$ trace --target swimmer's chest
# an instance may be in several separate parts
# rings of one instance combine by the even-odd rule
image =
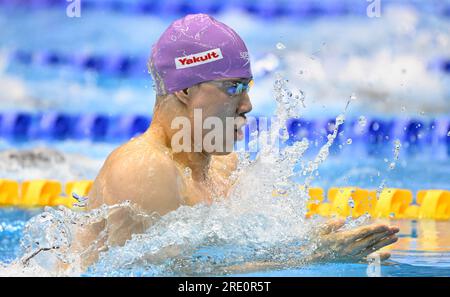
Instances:
[[[223,172],[219,171],[214,168],[210,168],[208,172],[208,177],[206,180],[200,181],[193,180],[191,176],[187,175],[185,171],[182,180],[182,184],[180,188],[181,189],[180,193],[186,205],[194,205],[198,203],[204,203],[211,204],[214,198],[225,198],[229,189],[231,185],[229,182],[228,176],[224,176]]]

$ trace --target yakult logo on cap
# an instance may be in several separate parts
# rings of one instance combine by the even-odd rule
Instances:
[[[176,69],[181,69],[185,68],[192,67],[203,64],[213,62],[219,60],[223,58],[220,48],[216,48],[211,50],[198,53],[187,56],[179,57],[175,58],[175,61]]]

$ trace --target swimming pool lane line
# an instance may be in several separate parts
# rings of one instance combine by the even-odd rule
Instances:
[[[450,220],[450,190],[440,189],[427,189],[418,191],[414,199],[412,191],[407,189],[389,188],[383,188],[377,198],[377,191],[353,187],[335,187],[329,188],[325,199],[325,189],[315,187],[308,189],[309,199],[307,205],[307,217],[318,215],[326,217],[338,216],[343,217],[352,217],[356,218],[367,214],[375,218],[400,219],[419,219]],[[72,181],[65,183],[64,187],[59,181],[43,179],[39,180],[28,180],[20,183],[14,180],[0,179],[0,207],[35,208],[60,205],[79,210],[83,210],[84,203],[94,181],[88,180]],[[283,199],[284,194],[279,194],[275,190],[272,194],[275,199]],[[303,186],[299,186],[299,193],[305,190]]]

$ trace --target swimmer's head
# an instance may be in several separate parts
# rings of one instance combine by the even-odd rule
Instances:
[[[151,55],[148,65],[156,86],[157,98],[157,105],[163,99],[167,98],[175,108],[165,109],[164,113],[174,109],[173,116],[187,116],[194,130],[195,115],[194,110],[201,110],[202,124],[206,118],[214,117],[220,119],[223,125],[222,137],[223,145],[221,150],[206,152],[218,154],[228,153],[232,151],[234,141],[243,137],[241,128],[245,123],[245,116],[252,108],[248,93],[249,88],[252,82],[252,76],[248,51],[244,43],[234,30],[224,24],[205,14],[196,14],[187,16],[172,23],[153,46]],[[227,126],[227,120],[231,118],[235,120],[236,126],[230,130]],[[202,129],[201,141],[213,129]],[[234,140],[231,143],[227,141],[230,137]],[[192,132],[192,139],[194,142],[194,136]],[[199,146],[199,142],[193,145]]]
[[[175,21],[169,26],[153,46],[148,66],[155,83],[157,95],[163,95],[173,93],[206,81],[228,78],[252,78],[248,50],[243,41],[234,30],[210,16],[205,14],[192,14]]]

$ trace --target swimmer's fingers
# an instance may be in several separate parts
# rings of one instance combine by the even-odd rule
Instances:
[[[362,252],[361,256],[364,257],[365,257],[374,252],[384,247],[394,243],[398,241],[398,237],[394,234],[392,234],[385,238],[384,238],[372,246],[369,247]]]
[[[389,230],[386,230],[388,231],[372,234],[354,242],[350,244],[349,249],[353,255],[358,255],[362,252],[373,246],[391,234]]]
[[[320,226],[318,231],[320,235],[326,235],[336,231],[342,227],[345,223],[345,220],[340,218],[338,219],[332,219],[328,221],[324,224]]]
[[[380,258],[380,261],[384,261],[388,259],[390,257],[390,253],[388,252],[384,252],[378,251],[376,250],[382,249],[381,248],[394,243],[398,240],[398,238],[395,234],[387,237],[380,241],[376,244],[364,250],[358,255],[357,254],[356,258],[367,260],[369,262],[376,260],[376,256]]]
[[[389,259],[391,255],[389,252],[382,252],[378,251],[370,254],[366,257],[367,262],[372,262],[377,260],[378,257],[380,262],[381,262],[385,261]]]
[[[373,247],[387,237],[395,234],[399,231],[397,227],[390,227],[385,231],[371,234],[354,242],[351,244],[351,248],[354,252],[358,253],[367,249]]]
[[[350,244],[355,241],[360,240],[364,238],[372,235],[379,234],[387,232],[392,229],[392,232],[396,231],[397,232],[398,232],[398,228],[395,229],[383,224],[371,224],[373,225],[364,226],[353,230],[342,232],[342,234],[344,237],[346,242]]]

